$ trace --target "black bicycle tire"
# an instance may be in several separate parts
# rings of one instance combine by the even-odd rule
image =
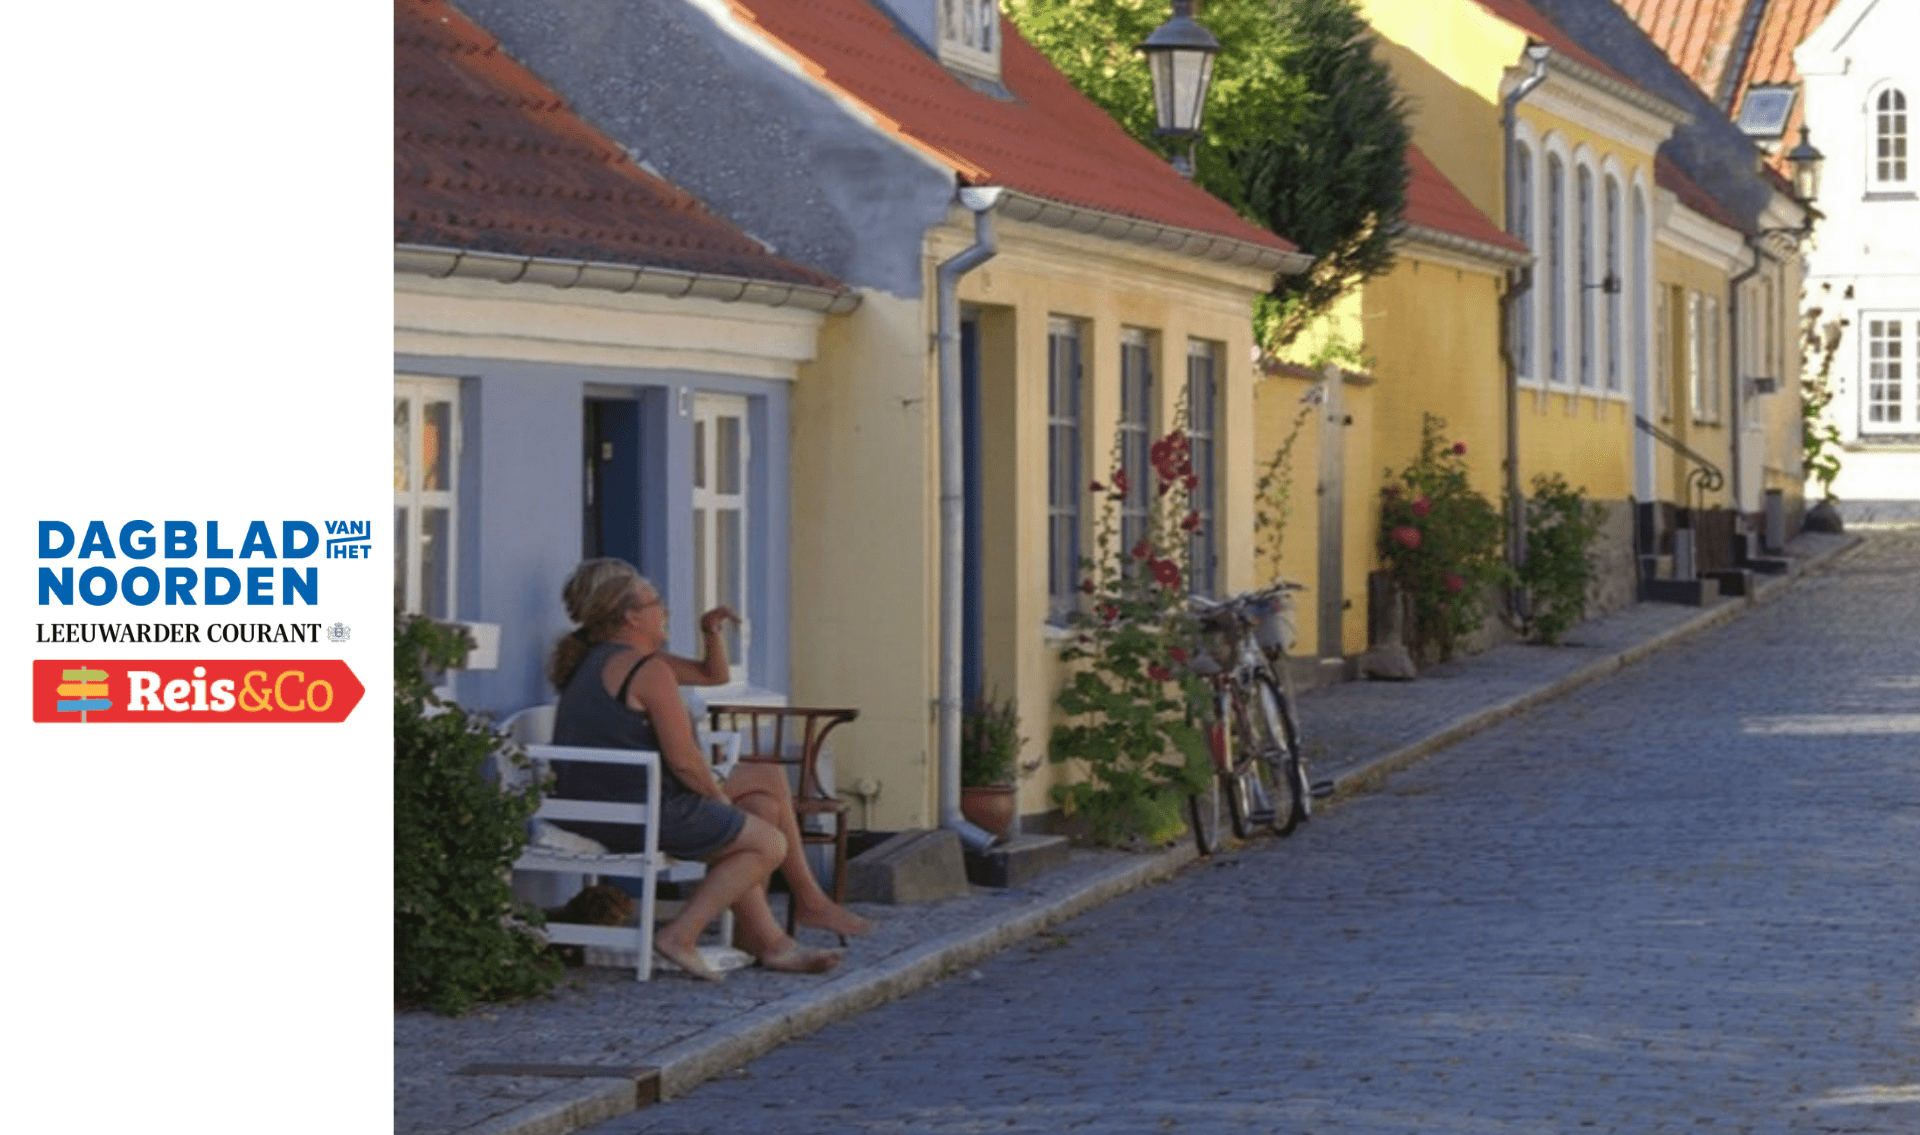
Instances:
[[[1224,807],[1222,800],[1222,788],[1217,778],[1211,776],[1205,789],[1188,796],[1188,816],[1190,828],[1194,836],[1198,853],[1202,856],[1213,856],[1221,849],[1223,842],[1221,813]]]
[[[1307,816],[1309,788],[1304,782],[1304,771],[1294,744],[1295,733],[1285,707],[1287,703],[1281,688],[1268,676],[1259,674],[1254,681],[1248,714],[1254,751],[1250,756],[1265,764],[1273,781],[1284,786],[1284,801],[1274,800],[1269,826],[1276,836],[1289,836]]]
[[[1221,774],[1231,822],[1236,837],[1242,840],[1251,839],[1261,827],[1270,825],[1274,811],[1274,786],[1266,764],[1257,757],[1258,749],[1253,742],[1251,717],[1247,701],[1236,688],[1228,700],[1230,704],[1229,726],[1226,731],[1228,750],[1226,765]]]

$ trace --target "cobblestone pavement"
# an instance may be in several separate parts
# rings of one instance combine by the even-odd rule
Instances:
[[[1109,904],[909,997],[829,1027],[676,1099],[591,1128],[595,1132],[1318,1132],[1920,1132],[1920,602],[1920,528],[1875,532],[1861,549],[1749,614],[1467,740],[1339,807],[1290,841],[1261,843]]]

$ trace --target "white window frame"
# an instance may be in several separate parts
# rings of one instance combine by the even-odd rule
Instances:
[[[1221,394],[1224,388],[1222,365],[1225,355],[1224,343],[1189,338],[1187,354],[1187,381],[1188,431],[1193,471],[1200,481],[1190,498],[1200,523],[1189,538],[1190,590],[1194,593],[1213,596],[1221,593],[1221,545],[1216,527],[1221,505],[1219,441],[1222,433]],[[1204,399],[1196,395],[1196,387],[1204,383]]]
[[[1547,349],[1546,383],[1566,387],[1570,382],[1570,305],[1567,299],[1567,215],[1569,208],[1570,179],[1567,175],[1568,159],[1563,147],[1556,147],[1551,136],[1547,148],[1546,175],[1543,179],[1546,225],[1545,241],[1548,300],[1546,305]]]
[[[1673,419],[1674,347],[1675,342],[1674,325],[1678,316],[1678,306],[1674,302],[1674,290],[1670,285],[1661,284],[1655,288],[1654,344],[1654,361],[1655,402],[1660,421],[1669,422]]]
[[[1535,385],[1542,381],[1539,365],[1539,322],[1542,306],[1537,296],[1546,283],[1546,258],[1542,255],[1536,231],[1539,214],[1539,169],[1538,146],[1523,122],[1516,125],[1515,148],[1515,200],[1513,204],[1511,234],[1535,254],[1533,277],[1528,288],[1520,294],[1514,321],[1514,360],[1520,383]]]
[[[395,603],[401,611],[446,620],[454,619],[457,610],[458,566],[458,514],[457,497],[462,437],[459,379],[396,374],[394,384],[396,419],[395,475]],[[437,609],[430,609],[426,600],[422,549],[428,538],[423,517],[427,510],[444,510],[446,521],[444,539],[444,591]],[[431,490],[422,486],[426,455],[425,407],[447,405],[447,437],[441,440],[445,458],[445,484]],[[406,439],[398,438],[400,406],[407,407]]]
[[[1706,361],[1708,357],[1706,346],[1705,296],[1697,290],[1689,290],[1686,299],[1686,334],[1690,416],[1694,422],[1704,422],[1707,418],[1707,388]]]
[[[1899,85],[1884,82],[1869,93],[1866,108],[1866,141],[1867,183],[1870,192],[1898,192],[1910,190],[1914,183],[1912,164],[1911,102]],[[1882,145],[1895,152],[1883,156]]]
[[[1001,78],[1001,42],[998,0],[939,0],[936,11],[939,57],[942,64],[996,82]]]
[[[1576,164],[1574,198],[1576,287],[1575,340],[1577,385],[1582,392],[1596,391],[1600,371],[1597,292],[1600,281],[1596,279],[1596,208],[1597,190],[1593,167],[1590,162],[1583,159]]]
[[[1600,260],[1604,281],[1611,281],[1611,290],[1602,290],[1603,311],[1601,323],[1604,328],[1601,366],[1602,386],[1609,396],[1619,397],[1625,394],[1628,353],[1626,337],[1630,321],[1624,309],[1629,297],[1633,294],[1625,267],[1626,260],[1624,204],[1620,177],[1615,169],[1603,171],[1600,209],[1602,220],[1600,239],[1605,243]]]
[[[1151,513],[1156,497],[1149,454],[1152,443],[1158,435],[1157,390],[1155,379],[1155,336],[1147,329],[1127,327],[1120,332],[1120,413],[1118,424],[1120,466],[1129,482],[1119,504],[1121,551],[1126,555],[1150,529]]]
[[[1086,380],[1086,332],[1081,320],[1055,316],[1048,320],[1047,438],[1049,482],[1046,543],[1048,558],[1048,623],[1062,626],[1079,606],[1078,584],[1084,539],[1085,513],[1082,504],[1088,491],[1085,456],[1088,390]],[[1059,373],[1056,364],[1061,361],[1061,344],[1070,339],[1074,345],[1073,362],[1077,371],[1070,376]]]
[[[748,400],[745,396],[700,392],[692,395],[690,458],[692,464],[690,514],[692,607],[685,617],[693,619],[714,606],[728,605],[741,621],[724,627],[730,665],[729,686],[751,685],[750,659],[755,611],[751,598],[752,528],[749,498],[752,449]],[[722,510],[737,512],[737,543],[734,566],[738,577],[730,583],[721,577],[719,514]],[[723,420],[737,422],[732,491],[724,487],[720,438]]]
[[[1861,311],[1858,324],[1861,331],[1860,435],[1920,434],[1920,375],[1916,375],[1916,356],[1920,356],[1920,310]],[[1890,407],[1898,417],[1874,421],[1872,415],[1880,407]],[[1891,397],[1884,392],[1891,385]]]

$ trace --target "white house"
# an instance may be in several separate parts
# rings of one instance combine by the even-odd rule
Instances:
[[[1806,304],[1822,309],[1821,322],[1837,317],[1847,320],[1830,373],[1836,392],[1828,411],[1842,438],[1841,470],[1833,488],[1850,519],[1868,520],[1891,513],[1920,515],[1920,209],[1920,153],[1915,153],[1915,132],[1920,126],[1920,59],[1912,48],[1920,34],[1920,7],[1909,0],[1842,0],[1792,55],[1804,82],[1805,114],[1813,142],[1826,156],[1817,206],[1824,212],[1810,256]],[[1808,359],[1810,371],[1818,367],[1818,354]]]

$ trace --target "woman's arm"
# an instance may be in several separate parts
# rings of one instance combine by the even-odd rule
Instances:
[[[646,712],[654,725],[662,758],[682,783],[696,794],[728,803],[729,799],[714,776],[710,761],[702,752],[693,732],[691,723],[680,697],[674,669],[671,665],[656,665],[650,661],[642,666],[629,689],[628,700],[629,707]]]
[[[702,640],[702,657],[697,660],[671,654],[665,655],[679,684],[689,686],[710,686],[726,684],[731,678],[729,661],[722,631],[726,622],[740,623],[740,618],[729,608],[720,605],[704,613],[699,622]]]

